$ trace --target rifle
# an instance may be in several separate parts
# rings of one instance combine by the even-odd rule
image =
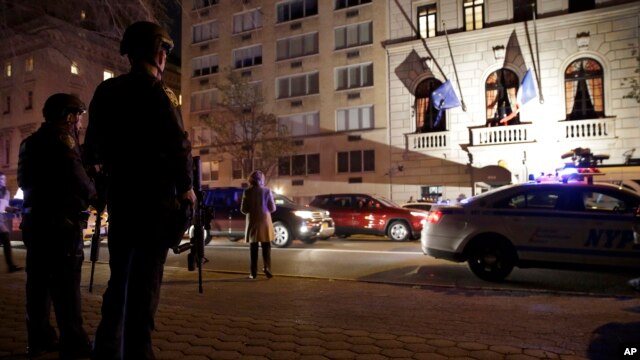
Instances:
[[[89,176],[93,178],[95,183],[98,199],[98,203],[95,208],[96,212],[96,218],[94,230],[91,241],[90,252],[91,269],[89,285],[89,292],[92,292],[95,268],[95,265],[99,258],[100,246],[101,238],[100,240],[100,235],[102,223],[102,214],[106,206],[106,175],[101,171],[99,171],[92,167],[89,172]]]
[[[197,202],[194,206],[194,215],[192,219],[192,229],[189,243],[181,244],[177,246],[173,247],[173,253],[178,254],[190,250],[187,259],[188,271],[194,271],[197,266],[198,273],[199,289],[199,293],[203,293],[202,276],[202,265],[206,260],[204,254],[205,238],[204,233],[205,229],[206,213],[201,185],[200,168],[200,156],[193,157],[194,169],[194,187],[197,197]]]

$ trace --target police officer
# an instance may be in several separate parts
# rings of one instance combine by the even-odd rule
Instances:
[[[164,265],[169,248],[177,244],[181,238],[180,230],[176,230],[178,201],[194,203],[196,199],[193,188],[191,146],[184,130],[176,96],[164,84],[161,79],[173,42],[166,31],[155,23],[141,21],[131,25],[125,30],[120,47],[121,55],[127,55],[131,66],[129,73],[105,81],[97,87],[89,109],[90,117],[84,144],[88,160],[106,174],[107,206],[109,213],[109,264],[111,273],[107,288],[103,296],[102,317],[96,332],[93,353],[93,359],[155,359],[151,339],[155,315],[158,305]]]
[[[28,351],[29,356],[35,356],[59,348],[61,359],[87,358],[91,350],[89,338],[83,327],[80,292],[81,270],[84,257],[82,228],[86,223],[85,215],[90,202],[96,195],[94,186],[87,174],[82,163],[78,141],[78,134],[81,118],[86,108],[83,102],[76,96],[64,93],[57,93],[47,98],[43,110],[45,121],[38,130],[23,141],[19,151],[18,182],[24,193],[23,221],[21,225],[24,242],[27,250],[26,259],[26,271],[27,275],[26,292]],[[50,323],[51,302],[53,302],[59,333],[59,345],[57,333]]]

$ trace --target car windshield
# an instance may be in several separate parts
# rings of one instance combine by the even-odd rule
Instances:
[[[295,204],[292,200],[285,196],[280,194],[274,194],[274,200],[276,204],[276,205],[287,204]]]

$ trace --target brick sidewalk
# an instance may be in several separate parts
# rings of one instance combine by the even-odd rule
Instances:
[[[196,273],[180,268],[167,268],[154,339],[158,359],[186,360],[225,359],[445,359],[449,358],[468,359],[615,359],[619,341],[640,341],[640,297],[616,298],[516,292],[413,287],[357,282],[281,277],[266,280],[262,275],[256,280],[246,280],[246,274],[204,273],[204,294],[198,293]],[[0,359],[25,359],[26,335],[24,320],[24,273],[0,273]],[[83,271],[83,308],[87,330],[92,336],[99,320],[99,309],[108,274],[108,266],[102,262],[97,265],[93,293],[88,292],[89,263],[85,263]],[[55,359],[57,354],[49,354],[38,359]]]

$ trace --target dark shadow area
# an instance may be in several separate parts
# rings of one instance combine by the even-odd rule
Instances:
[[[633,347],[640,344],[640,322],[632,322],[628,323],[609,323],[602,326],[593,331],[587,352],[589,359],[621,359],[626,357],[623,355],[625,346],[629,346]],[[626,356],[630,358],[638,358],[635,356]]]

